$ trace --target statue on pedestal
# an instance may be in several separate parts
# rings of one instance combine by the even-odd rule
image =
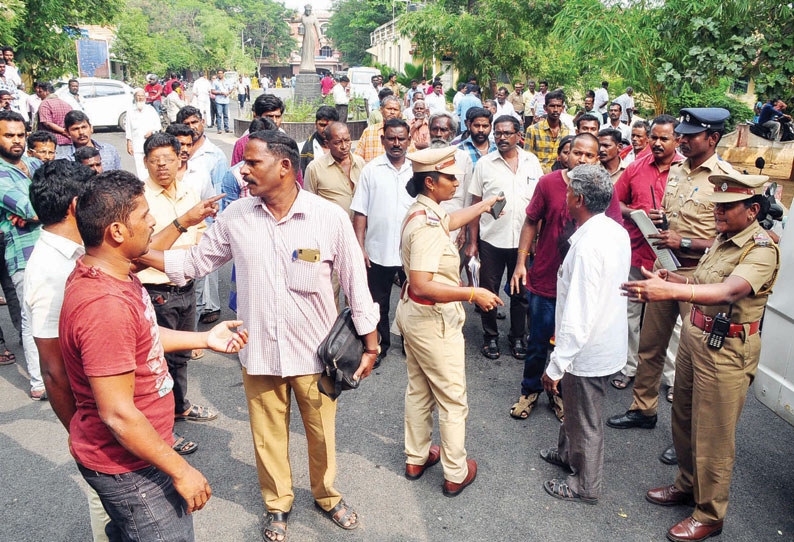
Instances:
[[[304,29],[304,33],[301,54],[301,61],[299,69],[299,73],[307,73],[316,74],[315,61],[315,51],[316,43],[322,43],[322,33],[317,19],[312,13],[312,7],[309,3],[304,6],[304,13],[301,17],[301,22]],[[317,42],[315,42],[314,35],[315,30],[317,37]]]

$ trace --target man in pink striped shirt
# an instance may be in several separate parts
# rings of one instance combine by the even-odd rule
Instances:
[[[304,424],[308,446],[311,485],[316,505],[336,524],[348,530],[358,526],[358,517],[333,486],[335,475],[335,402],[318,392],[317,384],[323,368],[316,351],[337,317],[330,274],[335,270],[349,302],[357,331],[366,338],[366,351],[356,374],[359,379],[369,375],[378,354],[376,326],[379,320],[379,309],[370,296],[362,254],[347,214],[340,207],[299,188],[296,179],[300,158],[296,143],[281,132],[258,132],[251,135],[244,152],[244,163],[240,171],[253,197],[239,199],[227,207],[197,245],[187,250],[167,250],[160,261],[154,256],[151,263],[162,267],[176,285],[205,275],[234,258],[236,269],[239,318],[245,321],[250,333],[249,347],[241,352],[244,385],[247,397],[261,491],[268,511],[263,534],[267,540],[283,540],[294,496],[288,454],[290,391],[294,393]]]

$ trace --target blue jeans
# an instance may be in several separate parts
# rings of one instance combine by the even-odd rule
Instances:
[[[217,115],[216,119],[218,132],[221,132],[222,128],[229,132],[229,103],[225,104],[217,103],[216,99],[216,104]]]
[[[131,472],[114,475],[100,473],[86,468],[78,463],[78,468],[86,481],[97,493],[111,521],[106,527],[106,534],[111,542],[147,542],[151,541],[174,542],[194,542],[193,516],[187,515],[187,503],[176,490],[170,477],[153,466]]]
[[[522,396],[543,391],[542,376],[545,369],[548,350],[550,346],[549,342],[555,331],[555,311],[556,299],[543,297],[528,291],[530,325],[529,326],[529,337],[527,345],[528,355],[525,361],[522,383]]]

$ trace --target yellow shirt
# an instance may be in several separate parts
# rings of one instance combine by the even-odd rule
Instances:
[[[671,166],[664,195],[661,204],[666,212],[670,229],[687,238],[711,239],[717,236],[713,212],[714,205],[708,198],[713,192],[713,184],[708,181],[708,176],[714,173],[731,173],[735,171],[728,162],[719,160],[716,154],[692,171],[689,159]],[[688,259],[700,259],[701,253],[684,250],[675,250],[676,256]]]
[[[147,177],[145,181],[144,195],[150,207],[150,211],[156,222],[154,228],[155,234],[168,227],[173,228],[172,222],[201,201],[198,195],[193,188],[178,181],[174,180],[175,192],[167,190]],[[206,228],[206,224],[203,222],[198,225],[189,227],[187,232],[180,235],[172,246],[171,249],[187,248],[198,244],[201,234]],[[137,273],[139,280],[144,284],[164,284],[171,283],[165,274],[152,268],[147,268]]]
[[[306,178],[303,186],[309,191],[340,206],[352,217],[350,207],[355,189],[365,164],[362,158],[352,153],[350,155],[351,164],[349,177],[329,152],[326,154],[311,161],[306,171]]]

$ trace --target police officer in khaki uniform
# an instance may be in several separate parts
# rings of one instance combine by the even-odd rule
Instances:
[[[639,301],[679,300],[692,304],[690,315],[684,322],[676,362],[675,393],[672,415],[674,445],[678,456],[679,472],[674,485],[650,490],[645,497],[651,502],[665,506],[695,503],[694,513],[670,529],[666,537],[674,541],[699,541],[720,533],[728,505],[730,484],[735,452],[735,428],[758,364],[761,344],[759,329],[765,306],[779,267],[779,253],[776,245],[759,223],[768,210],[768,203],[762,194],[766,176],[734,174],[715,173],[709,176],[714,191],[708,198],[714,205],[717,237],[690,277],[661,270],[655,275],[646,272],[649,280],[626,283],[622,287],[630,297]]]
[[[721,108],[687,108],[680,111],[681,118],[674,131],[679,137],[679,150],[687,159],[671,166],[660,210],[648,213],[661,231],[656,237],[656,247],[671,249],[681,264],[677,272],[691,281],[695,268],[703,254],[712,244],[716,233],[713,209],[714,205],[710,199],[713,188],[707,177],[713,174],[732,174],[736,172],[728,162],[720,160],[716,154],[716,147],[724,131],[729,112]],[[667,358],[667,350],[678,316],[683,322],[688,318],[691,307],[687,301],[671,300],[647,305],[640,334],[637,371],[633,391],[633,402],[627,413],[609,418],[606,425],[619,429],[636,428],[653,428],[656,424],[660,383]],[[662,455],[670,455],[666,462],[676,463],[672,449]],[[666,217],[668,227],[664,229],[664,221]],[[655,269],[662,268],[657,261]]]
[[[498,296],[483,288],[461,286],[459,280],[459,253],[449,234],[490,210],[497,198],[491,198],[449,214],[439,204],[453,197],[459,182],[455,176],[463,173],[455,163],[455,147],[428,149],[408,154],[407,158],[412,161],[414,175],[405,188],[418,199],[409,209],[402,226],[401,257],[407,278],[397,307],[393,331],[403,336],[408,376],[408,384],[405,397],[405,443],[406,461],[405,476],[412,481],[420,478],[425,470],[441,460],[445,478],[443,493],[451,497],[457,495],[475,479],[477,468],[476,461],[467,458],[465,447],[465,425],[468,412],[465,374],[463,324],[466,316],[461,301],[474,302],[484,310],[490,310],[503,303]],[[443,446],[430,445],[435,405],[439,407],[439,425]]]

